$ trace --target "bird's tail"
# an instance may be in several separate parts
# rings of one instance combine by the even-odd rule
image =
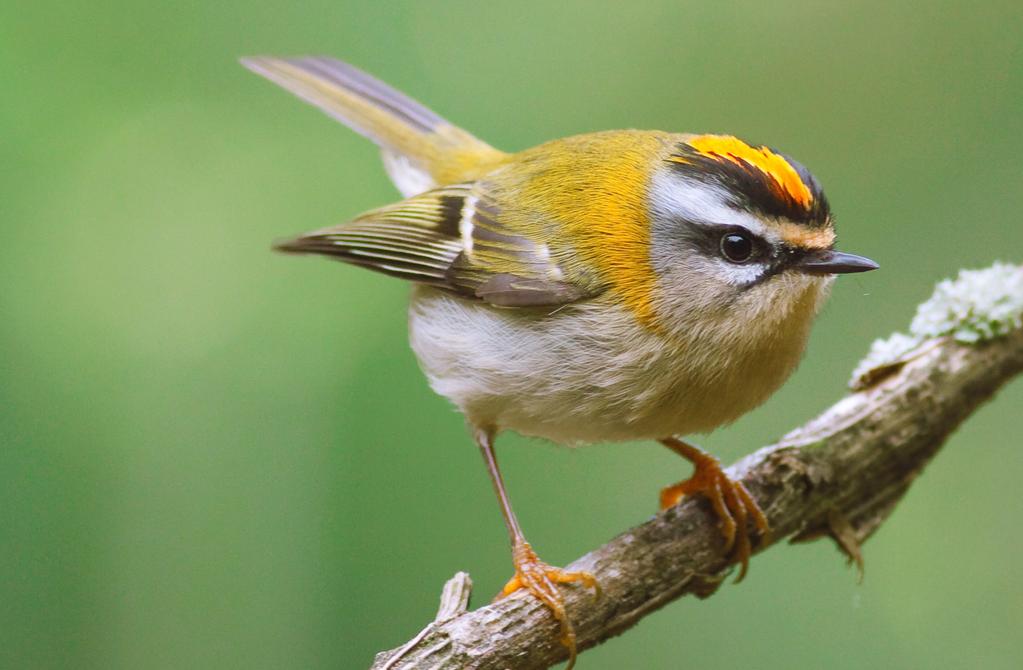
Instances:
[[[243,65],[295,94],[374,142],[381,148],[385,167],[398,189],[407,197],[438,186],[474,179],[500,161],[506,155],[455,126],[414,100],[349,64],[325,57],[280,58],[272,57],[242,58]]]

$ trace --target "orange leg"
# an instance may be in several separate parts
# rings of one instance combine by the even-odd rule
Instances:
[[[565,602],[556,585],[580,581],[584,586],[594,589],[599,596],[599,584],[589,572],[567,572],[542,562],[525,539],[509,501],[494,453],[492,431],[476,429],[474,435],[485,461],[500,504],[511,542],[515,574],[504,587],[498,597],[504,597],[521,589],[525,589],[549,608],[561,627],[562,634],[561,641],[569,650],[569,659],[566,670],[571,670],[575,663],[577,652],[575,631],[565,609]]]
[[[724,551],[742,566],[735,582],[741,581],[746,575],[752,550],[747,520],[752,520],[764,543],[769,540],[769,526],[766,516],[743,484],[728,477],[716,458],[700,449],[676,438],[667,438],[659,441],[671,450],[693,463],[695,470],[691,478],[663,489],[660,495],[660,506],[662,510],[677,504],[685,495],[702,494],[709,499],[719,520],[725,543]]]

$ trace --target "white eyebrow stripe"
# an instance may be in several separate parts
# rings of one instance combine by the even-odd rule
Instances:
[[[729,205],[727,192],[721,187],[685,178],[667,171],[658,171],[652,177],[650,190],[651,212],[656,220],[670,220],[681,218],[700,224],[741,226],[774,245],[781,241],[778,235],[766,227],[760,219],[750,213]]]

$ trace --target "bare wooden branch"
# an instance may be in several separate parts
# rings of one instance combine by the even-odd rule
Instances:
[[[733,465],[728,471],[746,484],[769,517],[775,543],[787,537],[797,542],[825,535],[833,537],[850,556],[858,560],[859,545],[884,521],[921,471],[959,424],[1023,368],[1023,330],[1017,326],[983,343],[964,344],[953,334],[924,339],[895,359],[859,375],[859,389],[802,427]],[[567,587],[563,590],[582,651],[628,629],[646,615],[682,595],[711,596],[730,569],[722,555],[722,540],[709,505],[695,498],[662,513],[573,562],[567,569],[591,571],[600,581],[604,595],[597,600],[586,589]],[[496,669],[546,668],[566,658],[557,623],[543,605],[523,592],[443,622],[436,622],[413,644],[378,655],[372,668],[416,669],[463,668]]]

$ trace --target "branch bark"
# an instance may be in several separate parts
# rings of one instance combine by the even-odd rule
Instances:
[[[762,506],[770,522],[775,544],[786,537],[798,541],[831,535],[851,558],[858,560],[858,547],[886,518],[949,435],[1008,380],[1023,370],[1023,329],[1018,328],[981,344],[966,345],[948,335],[925,340],[911,351],[859,378],[862,389],[847,396],[815,419],[730,467],[729,474],[742,480]],[[661,513],[573,562],[567,569],[589,571],[599,579],[604,595],[597,600],[585,589],[564,587],[568,613],[575,625],[580,652],[628,629],[648,614],[686,593],[706,598],[718,588],[730,567],[721,554],[722,540],[707,502],[694,498]],[[547,609],[522,591],[498,602],[428,625],[413,644],[378,654],[372,669],[544,668],[566,659],[566,649],[559,641],[559,627]]]

